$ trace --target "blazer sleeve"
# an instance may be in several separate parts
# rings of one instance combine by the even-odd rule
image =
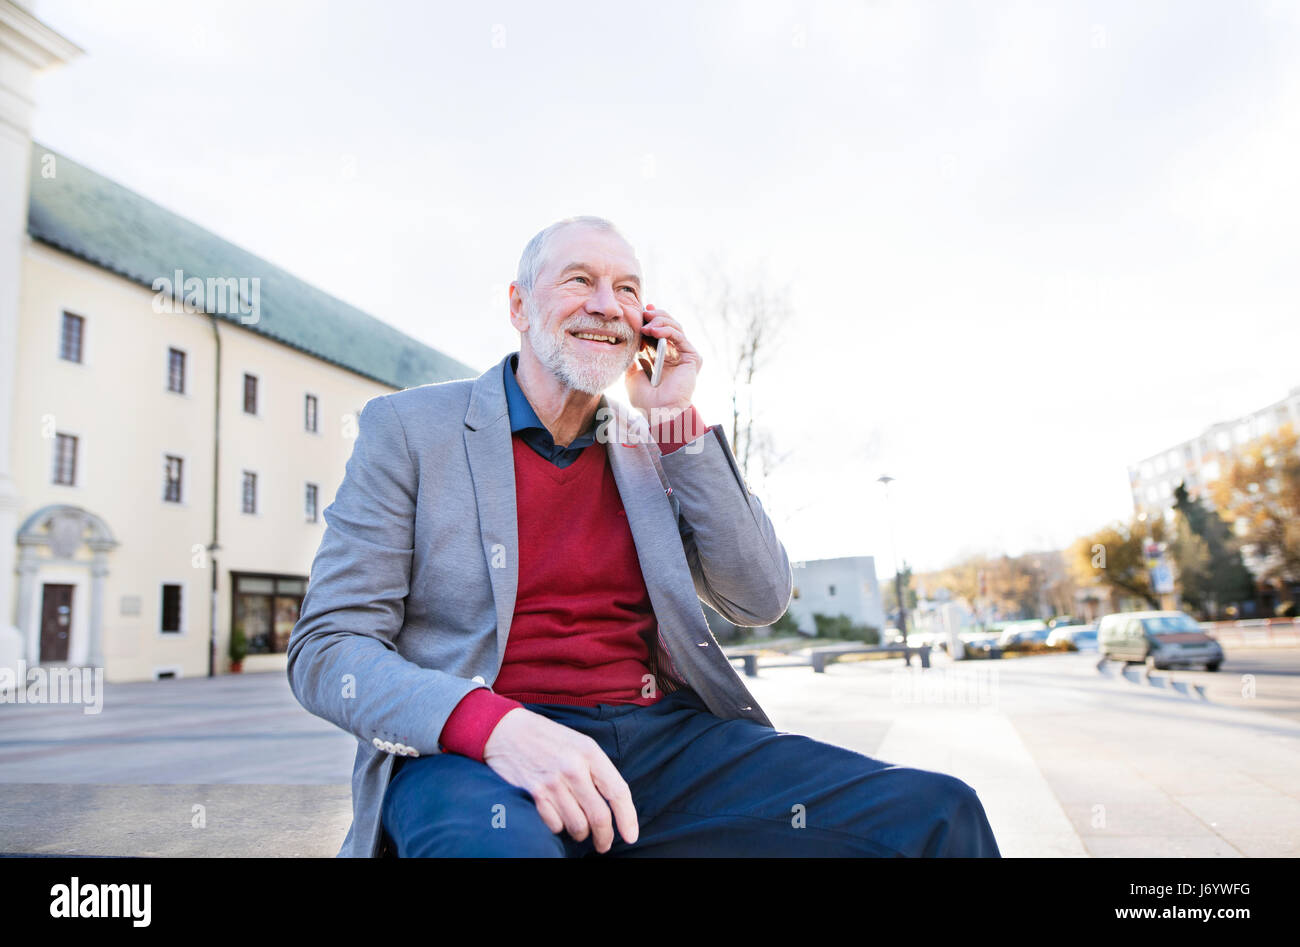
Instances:
[[[735,625],[752,627],[772,624],[785,613],[792,595],[793,575],[787,554],[759,500],[746,486],[721,426],[713,425],[696,439],[656,458],[679,511],[679,531],[698,597]]]
[[[287,648],[287,673],[293,695],[308,711],[331,722],[365,742],[382,741],[406,744],[423,755],[439,752],[439,736],[448,717],[464,696],[482,685],[439,670],[418,666],[398,653],[394,640],[403,628],[406,598],[410,590],[418,477],[401,422],[388,394],[368,400],[360,414],[358,436],[334,501],[322,512],[327,526],[311,569],[308,587]]]

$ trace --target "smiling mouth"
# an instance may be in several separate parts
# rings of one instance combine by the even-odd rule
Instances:
[[[569,332],[569,334],[581,340],[616,346],[622,344],[623,340],[614,335],[605,333],[582,330]]]

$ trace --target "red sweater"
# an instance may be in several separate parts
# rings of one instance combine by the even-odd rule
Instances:
[[[476,688],[459,701],[438,738],[443,749],[482,761],[484,746],[500,718],[525,702],[595,706],[599,704],[653,704],[663,693],[647,680],[649,660],[658,630],[627,519],[604,445],[600,441],[584,449],[577,461],[561,469],[527,447],[517,434],[512,437],[517,497],[519,558],[518,592],[503,661],[493,689]],[[706,429],[693,406],[679,425],[667,424],[651,429],[662,453],[671,453]]]

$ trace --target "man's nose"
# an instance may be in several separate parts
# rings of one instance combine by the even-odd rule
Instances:
[[[612,285],[599,281],[595,290],[587,301],[586,308],[589,313],[602,315],[606,318],[618,319],[624,317],[624,310],[617,297]]]

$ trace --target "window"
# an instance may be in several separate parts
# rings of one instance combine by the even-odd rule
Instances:
[[[796,586],[794,586],[792,592],[792,598],[797,599],[800,597],[799,588]]]
[[[82,363],[84,318],[64,311],[62,321],[60,356],[62,359]]]
[[[54,477],[53,482],[57,484],[76,485],[76,466],[78,437],[60,433],[56,435]]]
[[[261,575],[235,574],[233,584],[233,612],[235,625],[242,628],[249,654],[282,653],[286,651],[290,634],[299,617],[302,599],[306,589],[306,580],[301,577]]]
[[[308,522],[317,522],[317,502],[318,488],[316,484],[306,483],[305,508],[306,518]]]
[[[185,380],[186,352],[173,348],[169,348],[168,355],[168,391],[185,394]]]
[[[245,373],[244,378],[244,412],[250,414],[256,415],[258,404],[258,378],[253,375]]]
[[[305,397],[305,430],[313,433],[318,431],[317,420],[317,397],[308,393]]]
[[[242,512],[250,514],[256,514],[256,485],[257,475],[253,472],[243,471],[242,496]]]
[[[182,586],[173,584],[163,584],[162,589],[161,620],[160,631],[164,633],[181,633],[181,608]]]
[[[183,462],[182,458],[170,455],[165,455],[165,480],[164,501],[178,503],[182,501],[181,490],[181,483]]]

